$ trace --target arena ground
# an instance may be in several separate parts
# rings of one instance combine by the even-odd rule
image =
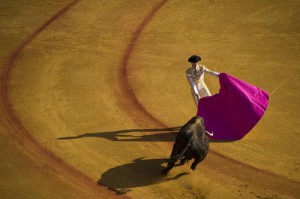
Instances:
[[[292,0],[285,1],[253,0],[242,1],[196,0],[185,1],[181,0],[116,0],[112,1],[84,0],[16,0],[8,1],[0,0],[0,59],[1,63],[0,74],[1,81],[0,90],[0,152],[1,156],[0,173],[0,198],[163,198],[300,198],[299,122],[300,70],[300,1]],[[168,176],[161,175],[160,171],[165,164],[162,159],[169,157],[178,128],[195,115],[196,110],[184,72],[188,66],[187,59],[191,54],[200,54],[203,59],[202,63],[212,70],[228,73],[266,90],[270,95],[269,106],[263,118],[243,140],[232,142],[211,142],[208,156],[195,171],[189,169],[190,164],[174,168]],[[206,76],[206,81],[213,94],[218,92],[219,84],[215,77]]]

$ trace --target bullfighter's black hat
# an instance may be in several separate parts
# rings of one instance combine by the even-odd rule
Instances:
[[[197,63],[199,61],[201,61],[201,57],[196,55],[192,55],[188,60],[188,62],[192,62]]]

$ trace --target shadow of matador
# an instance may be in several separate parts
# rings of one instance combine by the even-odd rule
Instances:
[[[168,128],[146,129],[132,129],[113,131],[106,132],[88,133],[83,134],[75,136],[61,137],[56,139],[62,140],[66,140],[84,138],[92,137],[99,138],[104,138],[113,141],[151,141],[156,142],[161,141],[168,142],[172,142],[175,140],[177,133],[181,127],[170,127],[172,128]],[[158,132],[162,132],[167,131],[163,133],[155,133]],[[143,133],[145,132],[149,132],[147,134]]]

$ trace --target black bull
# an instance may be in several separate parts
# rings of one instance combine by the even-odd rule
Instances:
[[[202,118],[198,116],[195,116],[182,127],[177,135],[170,158],[171,159],[167,160],[168,164],[166,168],[162,172],[166,174],[172,169],[176,162],[180,160],[180,165],[182,165],[189,160],[190,160],[194,157],[194,161],[191,166],[191,170],[195,170],[197,165],[205,158],[208,152],[209,148],[209,141],[206,135],[204,123]]]

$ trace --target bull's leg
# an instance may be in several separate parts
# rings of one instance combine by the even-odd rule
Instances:
[[[185,156],[181,159],[180,164],[181,165],[183,165],[193,158],[193,157],[189,151],[188,151],[183,155]]]
[[[204,160],[204,159],[206,155],[207,154],[199,154],[193,159],[195,159],[191,166],[191,169],[194,170],[195,170],[197,165]]]
[[[184,165],[188,160],[185,156],[182,160],[181,158],[180,165]]]
[[[173,168],[175,164],[178,159],[177,155],[178,156],[177,154],[176,156],[177,152],[177,146],[176,141],[173,146],[173,147],[170,159],[166,161],[168,162],[168,163],[166,168],[162,170],[162,173],[167,174],[168,174],[171,169]]]
[[[192,163],[191,168],[193,170],[195,170],[197,165],[201,162],[199,158],[195,158],[194,162]]]
[[[170,170],[174,167],[175,163],[177,160],[172,158],[171,157],[169,161],[168,159],[168,163],[166,168],[162,170],[163,175],[164,174],[168,174]]]

